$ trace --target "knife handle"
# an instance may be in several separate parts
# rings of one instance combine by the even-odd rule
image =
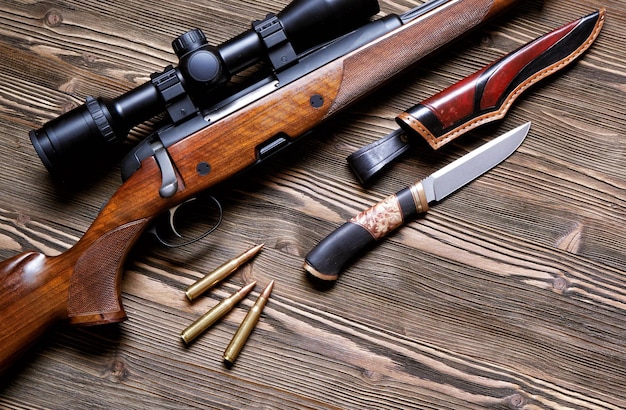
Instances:
[[[435,149],[463,134],[486,123],[503,118],[516,99],[527,89],[544,78],[558,71],[572,62],[587,50],[597,37],[604,23],[605,8],[576,20],[533,41],[450,87],[418,104],[401,114],[395,119],[408,135],[421,135]]]
[[[316,245],[305,257],[304,268],[308,273],[321,280],[330,281],[336,280],[343,269],[353,258],[417,215],[428,211],[428,203],[423,185],[420,181],[390,196],[351,219],[330,234]]]

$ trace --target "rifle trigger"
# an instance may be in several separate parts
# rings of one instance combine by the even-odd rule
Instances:
[[[178,209],[187,202],[189,202],[198,199],[194,197],[183,203],[179,204],[174,207],[169,209],[168,211],[169,217],[169,224],[172,231],[178,238],[182,238],[182,235],[177,231],[176,226],[174,220],[175,215]]]
[[[159,193],[161,197],[166,198],[173,196],[178,190],[178,182],[171,159],[170,159],[166,149],[160,141],[156,141],[151,144],[151,147],[154,153],[154,156],[160,168],[162,176],[162,182],[160,190],[159,188]]]

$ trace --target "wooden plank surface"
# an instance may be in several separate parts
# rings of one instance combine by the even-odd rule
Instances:
[[[517,9],[420,64],[403,77],[325,125],[294,154],[223,194],[224,222],[214,234],[196,244],[171,251],[144,237],[130,256],[123,282],[123,299],[130,320],[118,325],[89,328],[55,327],[0,384],[0,408],[317,408],[419,408],[626,409],[626,119],[625,2],[621,0],[524,1]],[[0,258],[33,249],[55,255],[76,242],[120,183],[118,168],[77,191],[60,187],[48,177],[29,141],[27,133],[92,95],[116,96],[147,81],[150,74],[177,62],[169,43],[188,28],[202,27],[212,44],[219,44],[248,28],[250,21],[280,10],[288,1],[136,1],[7,0],[0,2]],[[607,24],[593,48],[570,69],[534,88],[517,103],[503,122],[480,129],[435,152],[423,147],[413,150],[367,189],[360,187],[346,165],[345,156],[395,129],[395,115],[519,46],[600,7],[607,7]],[[406,226],[354,263],[331,289],[317,290],[307,281],[301,268],[304,255],[344,220],[501,133],[531,119],[532,132],[518,152],[500,166],[434,207],[428,215]],[[178,337],[185,326],[244,283],[256,280],[263,286],[275,278],[275,290],[254,333],[232,370],[221,364],[222,353],[260,288],[189,348]],[[257,243],[265,243],[265,250],[226,281],[191,305],[184,299],[184,289],[202,275]],[[382,14],[399,13],[422,2],[413,0],[381,1]],[[152,130],[150,123],[132,131],[130,146]]]

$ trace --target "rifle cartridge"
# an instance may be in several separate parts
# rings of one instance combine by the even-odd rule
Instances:
[[[274,285],[274,280],[272,280],[262,292],[256,302],[250,309],[232,339],[224,353],[224,361],[227,366],[232,366],[246,342],[253,329],[254,329],[266,304]]]
[[[198,336],[221,318],[227,313],[253,289],[257,282],[255,281],[251,283],[239,289],[239,290],[223,300],[202,316],[195,321],[182,332],[181,335],[182,340],[187,344],[194,340]]]
[[[249,249],[240,255],[224,263],[201,279],[189,286],[185,293],[188,299],[192,301],[207,290],[212,287],[232,273],[258,253],[265,244],[261,244]]]

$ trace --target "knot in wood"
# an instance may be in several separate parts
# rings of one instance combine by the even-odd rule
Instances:
[[[493,42],[491,35],[486,34],[480,37],[480,45],[486,47],[490,47]]]
[[[16,219],[16,224],[20,226],[24,226],[30,222],[30,217],[22,212],[20,211],[18,211]]]
[[[553,286],[555,290],[561,292],[565,291],[568,287],[569,286],[568,281],[564,278],[555,278],[553,282]]]
[[[60,11],[56,10],[57,9],[53,9],[49,11],[45,14],[44,20],[45,24],[50,27],[59,27],[63,22],[63,17]]]
[[[97,58],[96,55],[95,55],[91,53],[85,53],[83,56],[84,61],[88,64],[92,64],[96,62]]]
[[[119,359],[115,359],[111,364],[109,368],[109,375],[110,379],[116,382],[122,382],[126,380],[129,376],[129,372],[124,362]]]
[[[511,409],[518,409],[522,408],[527,404],[527,400],[525,396],[521,394],[517,393],[512,395],[507,398],[508,407]]]
[[[62,108],[62,112],[63,114],[68,112],[77,107],[78,106],[75,102],[71,101],[67,101],[63,104]]]
[[[375,371],[370,369],[363,369],[362,372],[363,377],[367,380],[371,382],[377,382],[381,381],[383,377],[381,373]]]
[[[282,252],[295,256],[300,257],[304,255],[303,250],[298,241],[292,238],[279,238],[276,243],[275,248]]]

